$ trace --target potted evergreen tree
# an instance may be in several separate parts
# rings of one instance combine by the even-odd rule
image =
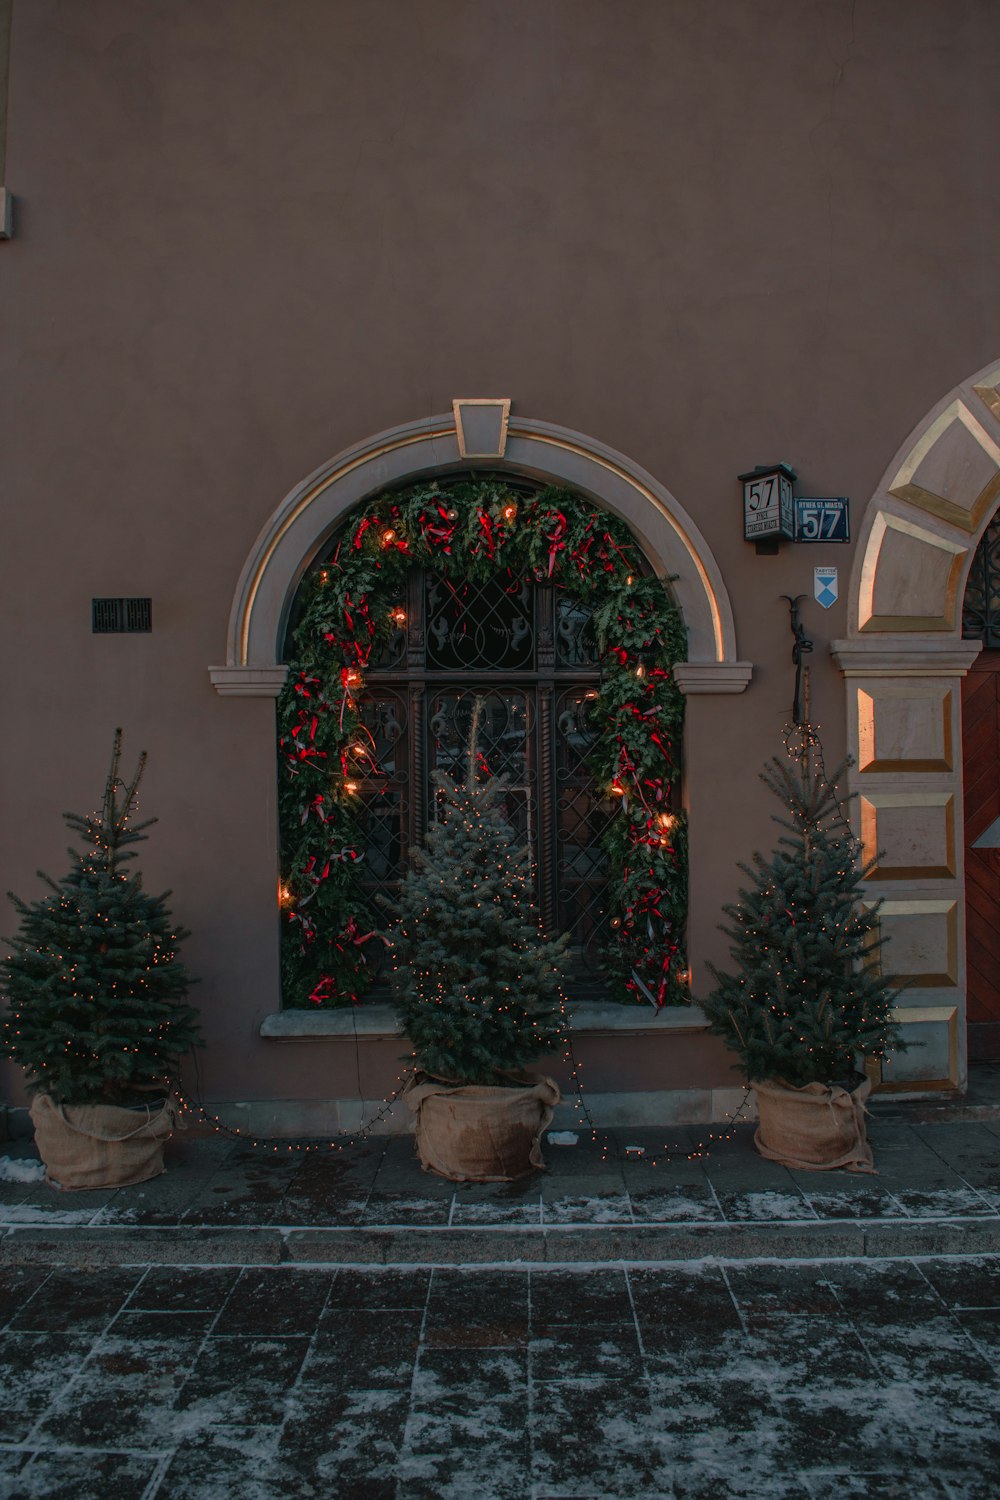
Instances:
[[[457,782],[441,772],[435,773],[438,812],[421,849],[414,850],[398,908],[398,925],[392,935],[393,985],[396,1007],[413,1047],[418,1070],[403,1095],[416,1117],[417,1149],[424,1169],[453,1180],[508,1181],[543,1166],[539,1143],[560,1097],[558,1086],[548,1077],[527,1077],[523,1071],[541,1053],[555,1051],[564,1035],[558,985],[560,960],[568,939],[548,940],[541,933],[531,894],[530,857],[502,812],[503,779],[490,777],[478,753],[478,728],[484,705],[477,699],[473,708],[465,779]]]
[[[181,1054],[200,1041],[195,1011],[183,1001],[190,981],[175,949],[187,933],[173,924],[163,896],[146,895],[139,875],[122,868],[136,856],[131,849],[154,819],[134,824],[138,788],[147,757],[143,753],[130,783],[120,781],[121,730],[117,730],[101,811],[87,816],[64,814],[67,824],[84,840],[84,853],[71,848],[72,869],[57,883],[42,873],[49,894],[29,904],[10,894],[21,920],[0,974],[8,1009],[3,1028],[4,1052],[25,1069],[37,1144],[50,1184],[64,1188],[116,1187],[146,1180],[163,1170],[163,1145],[176,1120],[167,1094]]]
[[[773,817],[785,831],[768,859],[755,852],[752,866],[739,866],[753,881],[725,911],[735,973],[711,969],[718,986],[703,1004],[712,1028],[737,1053],[758,1100],[760,1121],[755,1140],[760,1154],[795,1167],[874,1171],[865,1129],[865,1107],[871,1080],[856,1071],[858,1057],[882,1058],[890,1047],[903,1048],[892,1012],[896,995],[877,967],[879,903],[862,904],[861,886],[868,873],[835,786],[846,765],[828,779],[818,738],[809,725],[801,725],[787,741],[788,761],[775,757],[760,776],[766,787],[785,804],[785,814]]]

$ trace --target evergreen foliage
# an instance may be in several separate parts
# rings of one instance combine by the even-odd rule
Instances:
[[[816,734],[803,725],[786,762],[775,756],[760,777],[769,790],[784,802],[788,813],[773,818],[785,830],[769,859],[755,852],[752,866],[739,865],[755,884],[739,891],[739,903],[723,908],[731,923],[723,926],[737,970],[730,975],[710,966],[718,987],[703,1004],[712,1027],[740,1057],[748,1080],[779,1080],[791,1085],[840,1082],[854,1073],[856,1054],[881,1058],[890,1046],[903,1047],[892,1014],[895,994],[878,971],[878,906],[861,905],[861,885],[871,867],[862,865],[859,845],[850,830],[835,786],[847,764],[828,780]]]
[[[437,771],[438,813],[403,882],[394,941],[393,984],[397,1008],[414,1048],[418,1065],[431,1075],[455,1083],[504,1084],[542,1052],[556,1050],[564,1033],[558,990],[560,960],[568,938],[551,941],[541,935],[532,901],[529,856],[502,812],[503,779],[478,779],[487,772],[476,753],[476,732],[482,703],[477,699],[472,715],[466,779],[458,783]]]
[[[91,815],[64,814],[68,826],[84,840],[85,852],[70,848],[71,870],[57,883],[39,871],[50,893],[30,904],[9,893],[21,919],[11,952],[0,964],[0,978],[10,1010],[3,1023],[3,1051],[26,1070],[29,1091],[49,1093],[60,1104],[145,1102],[151,1093],[165,1093],[180,1056],[199,1041],[196,1011],[182,1000],[191,981],[176,954],[177,943],[189,934],[173,924],[163,896],[146,895],[139,875],[121,868],[136,856],[129,847],[147,836],[143,832],[155,819],[132,823],[145,755],[128,785],[118,778],[122,733],[118,729],[101,810]]]

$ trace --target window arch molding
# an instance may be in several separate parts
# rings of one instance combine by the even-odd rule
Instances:
[[[689,661],[677,674],[685,692],[740,692],[750,680],[752,664],[738,660],[733,612],[722,574],[701,531],[671,493],[629,459],[595,440],[553,424],[511,417],[503,453],[477,462],[461,454],[453,415],[422,419],[379,434],[333,458],[294,488],[283,500],[260,532],[243,568],[229,614],[226,665],[209,669],[213,684],[222,695],[276,697],[286,674],[280,656],[289,609],[304,573],[349,511],[376,492],[433,474],[441,476],[478,467],[571,487],[626,522],[658,574],[674,578],[672,588],[689,633]]]

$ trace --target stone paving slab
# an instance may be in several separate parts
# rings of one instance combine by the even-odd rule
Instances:
[[[540,1268],[123,1267],[95,1270],[0,1266],[0,1493],[8,1500],[177,1500],[281,1500],[287,1496],[364,1500],[739,1500],[993,1500],[1000,1449],[1000,1257]]]

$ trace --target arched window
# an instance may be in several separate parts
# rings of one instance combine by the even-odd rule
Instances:
[[[378,987],[385,955],[378,929],[389,928],[399,884],[435,810],[434,774],[463,774],[471,706],[482,699],[479,774],[504,777],[506,813],[530,851],[540,922],[549,933],[569,933],[572,989],[577,998],[618,996],[661,1004],[683,992],[686,868],[683,820],[676,808],[683,699],[671,670],[684,655],[684,631],[676,606],[622,523],[574,492],[500,478],[451,476],[379,495],[351,514],[303,579],[287,634],[288,679],[278,703],[283,930],[282,971],[285,1004],[345,1004]]]

